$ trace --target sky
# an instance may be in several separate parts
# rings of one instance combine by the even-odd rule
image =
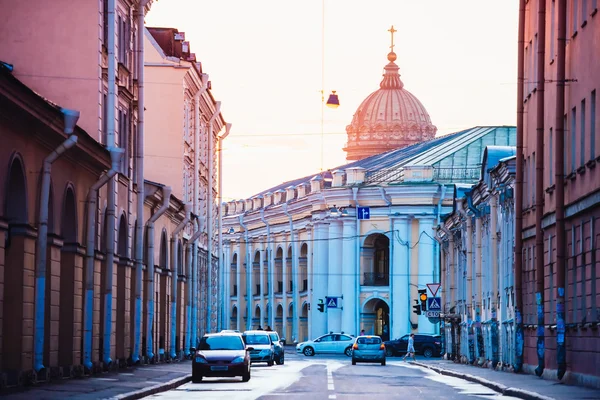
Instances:
[[[391,42],[390,26],[395,26],[394,47],[404,87],[422,102],[438,129],[438,136],[479,125],[515,125],[516,119],[518,0],[224,0],[212,1],[190,0],[155,0],[145,20],[148,27],[172,27],[184,32],[192,50],[210,77],[213,96],[222,103],[221,109],[224,119],[232,124],[231,134],[225,139],[223,154],[223,201],[243,199],[283,182],[345,164],[346,127],[362,101],[379,87]],[[339,96],[341,106],[335,110],[322,106],[321,90],[327,95],[334,89]]]

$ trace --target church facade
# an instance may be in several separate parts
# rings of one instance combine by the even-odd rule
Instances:
[[[422,104],[403,88],[395,61],[397,56],[391,51],[379,91],[373,93],[361,104],[348,128],[347,159],[355,161],[331,170],[289,181],[248,198],[223,204],[222,248],[219,283],[221,328],[244,330],[270,326],[289,342],[300,342],[330,331],[358,334],[360,330],[392,339],[410,332],[439,333],[439,323],[412,312],[420,290],[426,289],[427,284],[440,282],[439,249],[433,230],[442,215],[452,212],[456,182],[474,183],[479,180],[482,153],[487,145],[515,145],[515,127],[477,127],[433,139],[436,130]]]

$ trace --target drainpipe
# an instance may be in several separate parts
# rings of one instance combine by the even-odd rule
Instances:
[[[544,281],[545,277],[544,268],[544,233],[542,225],[544,210],[544,119],[545,107],[544,102],[545,62],[538,62],[537,75],[536,112],[536,144],[535,149],[536,153],[535,202],[535,230],[536,234],[535,261],[537,317],[537,349],[538,365],[535,372],[538,377],[542,375],[545,366],[544,325],[544,294],[545,288]],[[538,60],[545,60],[545,40],[546,10],[546,0],[538,0]]]
[[[154,269],[155,265],[154,258],[154,223],[168,210],[171,196],[172,188],[168,186],[162,187],[162,194],[163,202],[160,208],[150,217],[146,223],[147,229],[147,240],[148,246],[147,263],[148,273],[147,271],[148,287],[147,324],[146,328],[147,348],[147,354],[148,360],[152,360],[154,358],[153,347],[153,333],[154,301]]]
[[[172,273],[171,304],[171,350],[170,355],[173,360],[177,357],[176,350],[177,320],[178,274],[179,276],[178,266],[179,262],[178,255],[177,236],[185,227],[190,220],[191,206],[188,202],[184,206],[185,217],[172,233],[171,238],[172,267],[171,269]]]
[[[464,199],[458,207],[459,213],[465,218],[467,227],[467,235],[466,241],[467,251],[466,270],[467,274],[466,285],[465,314],[467,318],[467,324],[468,350],[469,363],[473,364],[475,362],[474,345],[474,336],[472,318],[472,306],[473,296],[472,289],[473,275],[472,277],[473,267],[472,263],[473,259],[473,246],[472,239],[473,235],[472,218],[464,209]]]
[[[523,368],[523,362],[524,340],[522,318],[523,307],[522,284],[522,269],[523,247],[522,233],[523,229],[523,192],[524,134],[524,68],[525,26],[526,0],[519,0],[518,48],[518,57],[517,104],[516,172],[515,191],[515,231],[514,262],[514,284],[515,306],[515,363],[514,368],[515,372],[521,372]],[[562,130],[559,135],[558,126],[556,126],[556,138],[562,135]],[[559,113],[562,124],[562,117],[563,113],[562,111]],[[562,156],[562,145],[559,152]],[[557,181],[557,191],[559,186]],[[561,43],[559,39],[559,48]]]
[[[65,109],[61,109],[64,119],[64,131],[69,137],[44,159],[43,166],[39,214],[38,236],[36,244],[36,273],[35,296],[35,335],[34,368],[37,373],[44,369],[43,361],[45,324],[45,299],[46,277],[47,243],[49,212],[49,201],[51,178],[51,171],[52,163],[56,160],[69,149],[76,145],[78,137],[72,134],[75,126],[79,117],[79,111]]]
[[[491,310],[491,336],[492,352],[491,356],[492,362],[492,367],[495,368],[499,363],[499,343],[498,320],[497,316],[498,310],[499,284],[499,277],[500,273],[499,264],[499,260],[497,252],[498,239],[497,230],[497,219],[498,199],[496,195],[490,192],[491,200],[490,224],[491,234],[491,260],[493,267],[491,272],[492,274],[492,291],[491,295],[492,299]]]
[[[208,121],[208,185],[207,214],[206,218],[207,224],[207,265],[208,271],[207,275],[208,279],[207,310],[207,323],[206,328],[207,332],[212,332],[212,327],[213,284],[212,281],[212,260],[213,210],[214,206],[213,193],[213,181],[214,169],[213,165],[214,161],[213,146],[214,146],[213,139],[213,125],[214,121],[220,113],[221,102],[217,101],[215,105],[215,111]]]
[[[247,314],[246,329],[251,329],[252,309],[251,298],[252,300],[251,289],[249,286],[250,279],[248,279],[248,275],[252,276],[251,275],[252,269],[252,263],[250,258],[249,247],[249,241],[247,225],[243,221],[244,214],[239,216],[239,223],[241,227],[245,232],[245,250],[246,272],[246,290],[247,296],[246,303]],[[241,301],[242,298],[241,293],[238,293],[238,297]],[[238,292],[241,291],[241,287],[238,287]],[[238,275],[240,275],[241,270],[240,272],[238,268]],[[241,307],[237,308],[241,311]],[[242,303],[240,301],[237,303]],[[241,315],[238,316],[241,318]]]
[[[269,314],[269,326],[273,327],[275,326],[274,313],[275,309],[274,304],[274,289],[273,285],[274,281],[274,275],[272,269],[271,257],[272,253],[270,233],[270,225],[265,218],[264,213],[264,207],[260,211],[261,221],[265,224],[266,228],[267,240],[267,271],[269,292],[268,295],[269,300],[269,304],[271,311]]]
[[[115,148],[109,148],[111,159],[111,168],[89,189],[87,203],[87,227],[86,250],[86,265],[84,311],[84,343],[83,347],[84,355],[84,367],[91,371],[93,365],[91,360],[92,354],[93,311],[94,277],[95,244],[96,240],[96,217],[98,190],[113,178],[117,174],[123,153],[123,149]]]
[[[189,354],[190,348],[196,346],[196,336],[194,333],[195,326],[192,321],[196,319],[194,312],[196,311],[196,306],[193,298],[196,288],[196,280],[195,271],[193,271],[193,252],[197,249],[196,242],[201,234],[203,228],[200,217],[196,217],[196,221],[197,223],[195,231],[186,243],[187,259],[186,258],[188,275],[192,281],[187,286],[187,290],[188,298],[186,308],[186,342],[184,350],[186,358]]]
[[[284,213],[288,218],[289,222],[290,234],[290,241],[292,248],[292,280],[296,282],[296,285],[294,285],[292,296],[292,300],[295,308],[292,323],[292,342],[295,343],[298,339],[299,335],[299,331],[298,327],[299,323],[299,309],[298,274],[297,252],[296,249],[297,244],[295,240],[293,224],[293,219],[292,215],[288,211],[288,203],[284,203],[283,208]]]
[[[360,238],[360,222],[358,212],[359,203],[358,202],[358,195],[359,187],[352,187],[353,199],[355,207],[356,213],[356,233],[355,248],[356,256],[355,273],[357,278],[355,280],[355,293],[360,293]],[[360,303],[355,306],[355,328],[359,333],[362,328],[360,325]],[[392,283],[390,278],[389,284]],[[392,247],[394,241],[392,239]],[[393,232],[392,237],[393,239]],[[390,333],[391,336],[391,330]]]
[[[201,74],[201,78],[202,86],[196,94],[194,101],[194,155],[194,190],[193,211],[196,215],[200,215],[200,172],[199,168],[200,164],[200,140],[201,130],[200,103],[203,95],[208,89],[208,74]],[[198,280],[199,276],[198,255],[198,245],[197,238],[192,247],[192,290],[193,294],[192,307],[192,335],[191,340],[193,346],[196,346],[197,336],[198,308]]]
[[[223,261],[222,231],[222,211],[223,207],[222,202],[223,196],[222,198],[223,156],[223,140],[229,135],[232,124],[228,122],[225,126],[225,131],[217,136],[218,142],[218,200],[219,207],[218,210],[218,263],[220,272],[219,287],[221,288],[220,293],[225,293],[224,288],[224,282],[225,280],[223,274],[225,270],[224,266],[222,265]],[[226,328],[222,325],[224,324],[222,311],[223,313],[224,302],[219,302],[221,309],[219,315],[221,315],[220,321],[221,329]]]
[[[455,300],[455,286],[451,283],[453,282],[452,275],[456,273],[454,241],[454,237],[452,233],[443,223],[440,228],[446,235],[449,241],[448,252],[449,261],[448,274],[451,276],[447,283],[442,283],[442,298],[445,299],[444,304],[444,315],[447,315],[450,311]],[[458,352],[459,345],[455,336],[455,331],[456,333],[454,318],[450,318],[451,328],[451,333],[450,337],[451,343],[451,353],[454,359],[459,359]],[[449,284],[449,296],[446,296],[446,291],[445,287]],[[446,359],[448,358],[446,354]]]
[[[107,234],[105,283],[104,304],[103,361],[106,369],[112,364],[111,354],[112,324],[112,302],[114,255],[115,227],[115,218],[116,200],[115,196],[116,188],[116,182],[114,177],[108,181],[107,196],[106,225]],[[106,143],[109,148],[115,147],[115,109],[117,101],[116,80],[117,67],[116,63],[115,44],[115,38],[116,34],[115,30],[116,0],[108,0],[108,43],[107,47],[108,53],[108,90],[106,106],[107,108],[107,122]]]
[[[143,252],[143,222],[145,193],[144,190],[144,115],[145,111],[144,102],[144,19],[145,14],[144,10],[149,0],[142,0],[137,9],[137,19],[138,41],[137,45],[138,57],[138,63],[137,67],[138,73],[138,112],[136,166],[136,178],[137,194],[136,211],[137,217],[135,251],[135,261],[136,265],[135,274],[136,283],[135,288],[135,310],[134,333],[134,346],[132,356],[132,363],[139,363],[142,316]]]
[[[564,191],[564,119],[566,75],[565,71],[566,25],[566,0],[558,0],[558,36],[557,59],[557,82],[555,120],[555,175],[556,233],[557,241],[556,248],[557,294],[556,299],[557,337],[557,361],[558,365],[557,374],[558,379],[562,379],[566,371],[565,317],[565,289],[566,267],[566,249]]]

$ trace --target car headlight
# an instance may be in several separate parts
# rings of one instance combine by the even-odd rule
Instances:
[[[262,351],[261,349],[260,355],[263,356],[269,355],[271,351],[268,349],[263,349]]]
[[[195,361],[196,363],[205,364],[207,363],[207,360],[203,357],[198,355],[195,357]]]
[[[230,362],[233,363],[243,363],[244,361],[244,357],[240,356],[235,358]]]

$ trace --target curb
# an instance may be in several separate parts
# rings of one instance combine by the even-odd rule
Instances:
[[[510,387],[473,375],[459,373],[454,371],[428,365],[413,361],[411,363],[422,367],[430,369],[440,374],[454,377],[480,384],[489,388],[503,395],[515,397],[527,400],[556,400],[554,399],[537,393],[524,390],[518,388]]]
[[[135,400],[152,395],[158,393],[170,390],[191,381],[192,376],[190,374],[182,377],[173,379],[173,380],[146,388],[112,397],[109,398],[112,400]]]

